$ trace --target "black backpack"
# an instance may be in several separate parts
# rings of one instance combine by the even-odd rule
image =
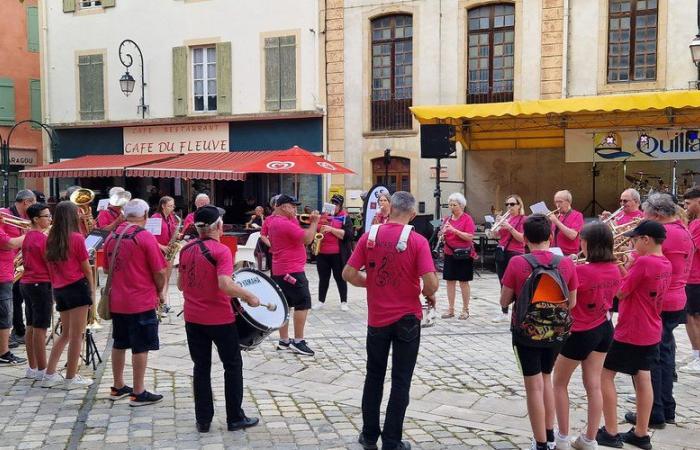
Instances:
[[[563,344],[569,336],[572,322],[569,307],[569,290],[558,268],[563,257],[555,254],[550,264],[542,264],[531,254],[522,255],[532,267],[532,272],[526,280],[517,298],[513,313],[512,330],[515,342],[527,346],[546,348],[553,347]]]

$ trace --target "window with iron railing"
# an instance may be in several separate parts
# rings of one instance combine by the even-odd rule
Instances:
[[[607,79],[609,83],[636,81],[647,81],[656,79],[657,44],[657,8],[658,4],[657,0],[610,0],[609,5]]]
[[[371,24],[372,56],[371,122],[371,130],[395,130],[410,129],[412,125],[412,118],[409,108],[412,104],[412,70],[413,62],[412,39],[412,15],[392,15],[374,19]]]
[[[468,75],[466,99],[467,103],[507,102],[513,100],[514,68],[514,33],[515,13],[513,4],[497,4],[475,8],[468,11],[467,62]]]

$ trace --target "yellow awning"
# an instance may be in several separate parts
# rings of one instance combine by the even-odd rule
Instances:
[[[529,100],[497,103],[421,106],[411,107],[412,113],[421,124],[445,123],[457,126],[458,138],[465,148],[472,150],[516,149],[529,148],[564,148],[564,129],[600,128],[606,130],[654,128],[660,126],[700,126],[700,91],[679,90],[675,91],[580,97],[542,100]]]

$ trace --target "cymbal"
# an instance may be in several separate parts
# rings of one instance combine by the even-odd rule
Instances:
[[[700,172],[696,172],[691,170],[688,170],[681,174],[683,176],[693,176],[700,175]]]
[[[245,212],[244,215],[251,215],[255,214],[255,210],[252,210]]]

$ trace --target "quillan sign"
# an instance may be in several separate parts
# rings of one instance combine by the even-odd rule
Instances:
[[[211,152],[230,152],[229,139],[229,130],[228,123],[205,123],[199,124],[157,125],[153,126],[127,127],[123,128],[123,137],[124,143],[123,154],[173,154]]]

